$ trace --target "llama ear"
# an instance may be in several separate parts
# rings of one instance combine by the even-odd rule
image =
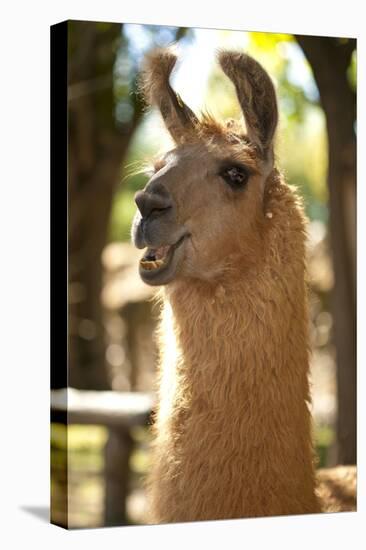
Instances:
[[[141,84],[141,88],[147,102],[151,105],[156,105],[160,110],[166,126],[176,143],[180,143],[186,141],[187,137],[193,133],[198,123],[198,119],[191,109],[185,104],[177,93],[172,88],[169,81],[170,75],[176,63],[177,57],[171,48],[160,48],[154,50],[145,56],[142,73]]]
[[[278,111],[275,90],[272,81],[267,73],[260,64],[251,57],[245,54],[231,51],[221,51],[218,55],[220,65],[225,73],[234,83],[238,99],[244,115],[249,139],[256,144],[265,155],[271,147],[278,120]]]

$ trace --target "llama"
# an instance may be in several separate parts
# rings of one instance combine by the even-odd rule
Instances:
[[[139,271],[143,281],[151,285],[161,285],[163,304],[160,328],[159,404],[154,427],[155,435],[151,474],[148,483],[150,523],[159,523],[312,513],[321,512],[322,506],[317,494],[311,428],[309,382],[308,317],[305,278],[305,218],[297,193],[286,184],[275,164],[274,139],[278,118],[276,95],[271,79],[258,62],[246,54],[227,51],[219,52],[220,67],[233,83],[244,117],[246,128],[232,119],[223,125],[205,114],[199,120],[171,87],[169,78],[177,58],[171,49],[157,49],[146,57],[142,78],[143,89],[147,102],[158,107],[176,146],[155,162],[153,175],[144,190],[136,194],[137,212],[133,222],[132,236],[135,247],[147,249],[140,262]]]

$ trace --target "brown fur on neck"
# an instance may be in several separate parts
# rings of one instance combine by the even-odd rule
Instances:
[[[218,519],[318,512],[320,508],[315,492],[308,377],[307,305],[304,277],[305,229],[303,212],[296,195],[283,181],[276,170],[266,183],[264,206],[265,214],[262,239],[264,244],[262,261],[248,262],[251,256],[236,257],[231,277],[227,272],[222,280],[206,281],[180,278],[165,289],[165,304],[161,327],[160,405],[155,428],[156,439],[149,493],[152,522],[167,522]]]

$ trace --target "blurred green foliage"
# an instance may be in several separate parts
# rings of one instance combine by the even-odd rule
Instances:
[[[316,428],[315,437],[317,461],[317,467],[322,468],[327,466],[328,455],[331,448],[334,442],[335,438],[335,430],[328,425],[318,425]]]
[[[347,72],[348,74],[348,78],[351,86],[353,90],[356,90],[357,84],[357,57],[356,50],[352,53],[351,62]]]

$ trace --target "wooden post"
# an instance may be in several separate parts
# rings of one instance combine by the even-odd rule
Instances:
[[[105,520],[104,522],[105,526],[112,526],[125,525],[128,523],[126,506],[126,502],[128,491],[129,469],[129,459],[131,454],[133,442],[128,430],[111,427],[109,431],[109,438],[106,445],[105,450],[105,504],[104,508]]]

